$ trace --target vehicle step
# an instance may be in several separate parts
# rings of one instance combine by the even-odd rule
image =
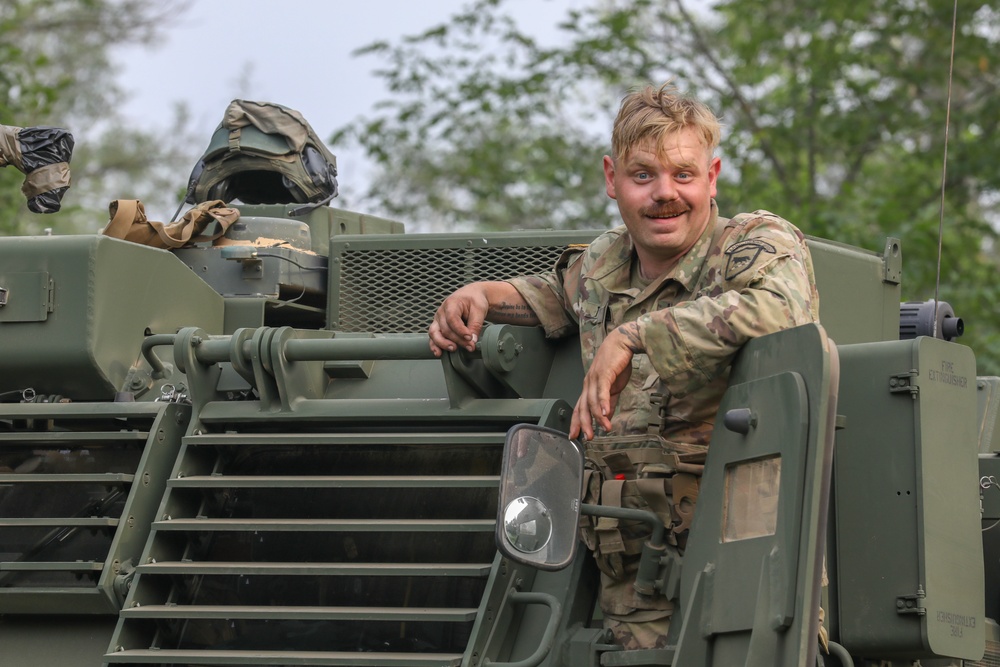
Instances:
[[[0,562],[0,571],[26,571],[49,572],[61,571],[68,572],[98,572],[103,570],[104,562],[88,561],[42,562],[33,562],[21,561],[19,562]]]
[[[0,528],[27,527],[64,527],[87,528],[105,528],[116,527],[119,523],[119,518],[95,517],[89,518],[6,518],[0,519]]]
[[[8,403],[0,404],[0,419],[67,419],[82,420],[116,418],[124,419],[131,418],[155,417],[170,404],[161,402],[136,402],[132,403],[114,402],[73,402],[71,403]]]
[[[133,482],[135,475],[124,473],[64,474],[52,474],[10,473],[8,474],[0,474],[0,483],[84,483],[107,484],[129,484]]]
[[[36,446],[48,444],[63,445],[77,443],[144,442],[148,439],[149,433],[140,431],[46,431],[42,432],[22,431],[0,432],[0,444],[22,444]]]
[[[375,476],[369,475],[347,476],[275,476],[209,475],[207,476],[194,476],[170,479],[167,485],[174,488],[376,488],[490,488],[499,486],[499,476],[494,475],[480,476],[465,475],[443,476]]]
[[[370,607],[334,607],[282,606],[272,605],[254,606],[203,605],[149,605],[124,609],[119,613],[122,618],[250,620],[255,619],[275,620],[404,621],[466,622],[475,620],[477,610],[473,608]]]
[[[148,664],[211,665],[305,665],[375,667],[459,667],[462,658],[462,654],[438,653],[341,652],[293,651],[255,651],[131,649],[106,654],[103,659],[111,664],[132,663]]]
[[[495,527],[495,519],[446,520],[442,519],[414,520],[410,519],[239,519],[184,518],[157,521],[152,524],[155,531],[232,531],[285,532],[378,532],[389,533],[412,532],[492,532]],[[0,521],[0,526],[6,525]]]
[[[248,433],[234,432],[221,434],[205,434],[185,437],[184,442],[189,445],[261,446],[346,445],[370,446],[377,445],[444,445],[451,444],[474,445],[502,445],[507,435],[503,432],[462,432],[434,433],[430,432],[408,433],[285,433]]]
[[[394,576],[452,576],[487,577],[492,565],[488,563],[313,563],[207,562],[157,562],[138,565],[138,573],[193,575],[259,575]]]

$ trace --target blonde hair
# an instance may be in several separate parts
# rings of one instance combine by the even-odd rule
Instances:
[[[642,144],[650,144],[656,147],[657,152],[663,151],[664,138],[689,127],[698,131],[705,146],[712,152],[718,146],[721,135],[721,125],[714,113],[701,102],[681,94],[669,81],[656,89],[650,85],[628,93],[623,99],[613,127],[612,136],[612,149],[615,160],[623,159],[631,150]]]

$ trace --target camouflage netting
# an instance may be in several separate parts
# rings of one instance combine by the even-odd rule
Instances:
[[[36,213],[52,213],[60,210],[62,197],[70,186],[70,174],[69,163],[75,142],[71,133],[61,128],[45,127],[22,128],[0,125],[0,167],[11,165],[26,175],[21,189],[27,200],[28,209]]]

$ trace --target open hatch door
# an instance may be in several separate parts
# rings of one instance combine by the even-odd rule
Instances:
[[[728,389],[721,404],[702,481],[698,507],[684,559],[681,587],[682,618],[674,664],[686,667],[753,665],[797,666],[815,664],[821,575],[824,555],[839,371],[837,349],[819,325],[809,324],[756,339],[747,344],[735,360]]]

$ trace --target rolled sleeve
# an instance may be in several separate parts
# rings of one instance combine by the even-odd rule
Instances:
[[[576,331],[576,322],[569,317],[570,313],[563,307],[563,299],[557,281],[552,281],[553,274],[514,278],[507,280],[522,296],[537,316],[548,338],[559,338],[567,336]]]
[[[548,338],[562,338],[577,332],[578,328],[577,316],[573,307],[579,288],[579,274],[582,262],[583,248],[574,247],[564,252],[557,262],[553,271],[537,275],[514,278],[507,280],[522,296],[537,316]]]

